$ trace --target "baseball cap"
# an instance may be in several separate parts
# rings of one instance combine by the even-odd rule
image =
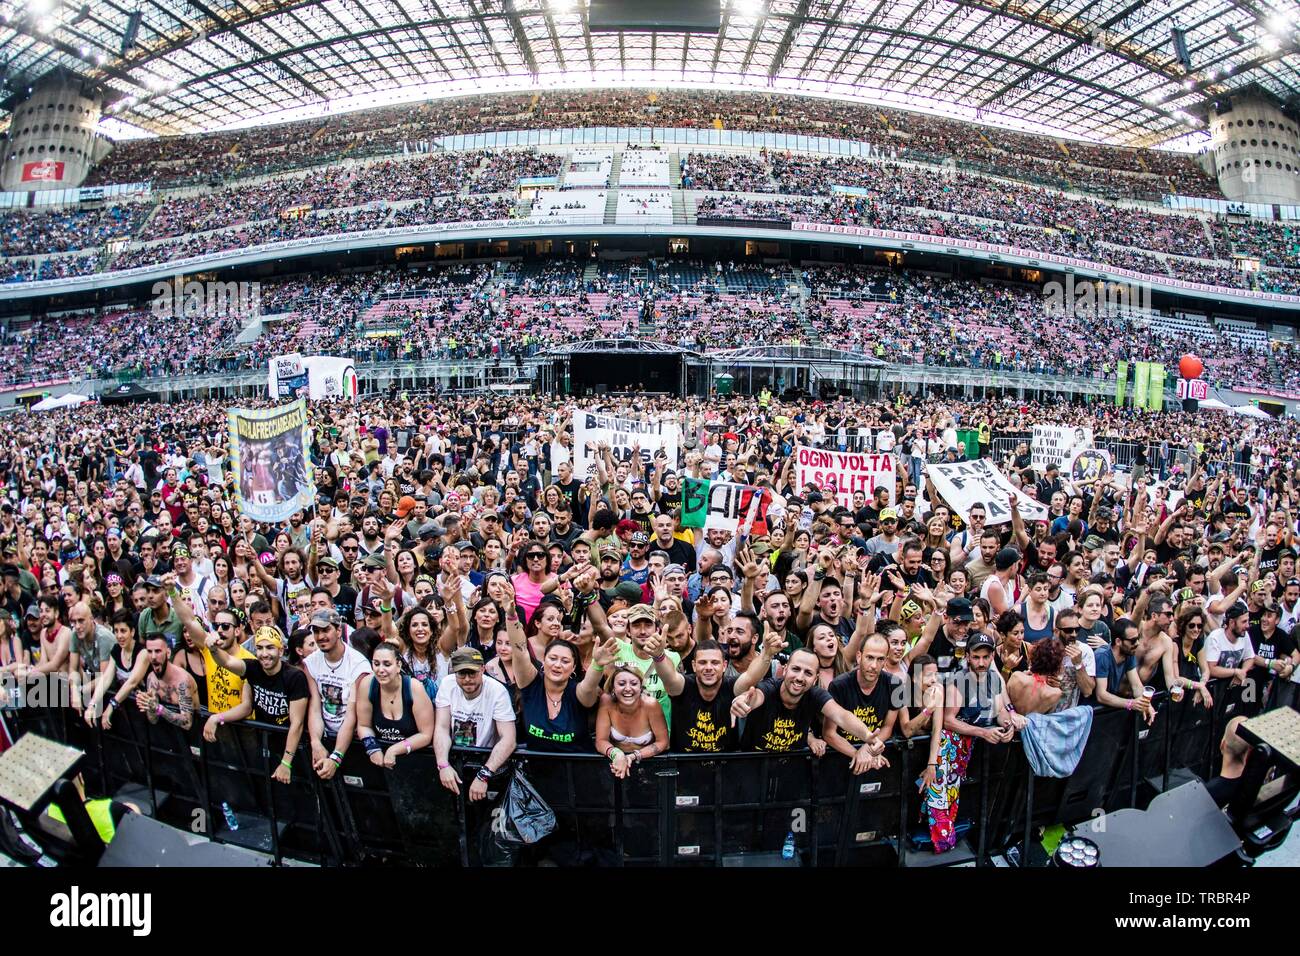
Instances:
[[[333,558],[328,556],[317,558],[317,567],[328,567],[338,569],[340,564]]]
[[[474,550],[474,546],[472,542],[467,540],[462,540],[455,543],[454,548],[461,551]]]
[[[822,502],[825,500],[823,495],[818,491],[814,490],[807,494],[805,500],[807,504],[812,504]]]
[[[998,551],[995,557],[995,567],[1000,570],[1005,570],[1014,566],[1020,561],[1020,554],[1018,550],[1013,547],[1005,547]]]
[[[892,521],[898,521],[898,516],[897,511],[894,507],[883,508],[879,515],[879,522]]]
[[[970,637],[967,643],[967,653],[969,654],[978,649],[985,648],[992,650],[996,647],[995,641],[987,634],[981,631]]]
[[[369,569],[382,569],[386,567],[386,562],[383,556],[377,553],[372,553],[364,558],[361,562],[362,566]]]
[[[686,570],[684,566],[680,564],[667,564],[663,571],[663,576],[666,577],[672,574],[686,574]]]
[[[953,598],[948,601],[946,607],[947,616],[951,619],[961,621],[973,621],[973,611],[971,602],[965,598]]]
[[[156,574],[155,574],[146,577],[142,582],[145,588],[162,590],[166,586],[162,577]]]
[[[1105,543],[1104,539],[1097,535],[1093,534],[1089,534],[1084,540],[1082,545],[1085,550],[1098,550],[1104,547]]]
[[[610,600],[622,600],[630,604],[635,604],[640,602],[642,594],[641,588],[632,581],[623,581],[612,588],[606,589],[604,593]]]
[[[407,495],[400,497],[396,510],[397,518],[405,518],[416,505],[416,501],[412,496]]]
[[[343,622],[337,610],[331,609],[320,609],[313,613],[310,619],[310,625],[313,627],[319,627],[338,626]]]
[[[653,610],[649,605],[642,603],[638,603],[629,609],[626,613],[626,618],[629,623],[640,620],[648,620],[652,622],[656,620],[656,616]]]
[[[647,545],[649,542],[649,536],[643,531],[637,531],[631,535],[630,543],[634,545]]]
[[[1254,594],[1264,590],[1267,586],[1266,582],[1262,580],[1257,580],[1251,584],[1250,593]]]
[[[608,557],[621,558],[621,552],[619,548],[611,545],[607,545],[600,548],[599,557],[602,558]]]
[[[465,646],[458,649],[452,653],[449,663],[450,670],[454,673],[469,671],[477,672],[483,669],[484,659],[482,653],[476,648]]]

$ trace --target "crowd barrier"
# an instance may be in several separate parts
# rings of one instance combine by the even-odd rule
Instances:
[[[283,752],[284,729],[248,721],[222,727],[215,744],[203,741],[199,721],[188,731],[149,722],[133,710],[120,710],[110,731],[89,728],[70,711],[28,708],[4,712],[14,734],[30,731],[82,748],[88,793],[117,795],[169,824],[272,855],[332,865],[394,864],[444,866],[528,865],[546,861],[560,865],[683,866],[778,860],[787,837],[793,833],[800,864],[811,866],[860,865],[911,866],[972,860],[982,865],[1044,826],[1080,824],[1116,809],[1137,806],[1192,774],[1206,779],[1218,770],[1217,744],[1226,720],[1256,707],[1238,688],[1216,684],[1213,709],[1157,697],[1157,718],[1151,727],[1128,711],[1099,708],[1079,767],[1065,780],[1034,777],[1018,740],[995,747],[977,741],[958,807],[964,843],[949,854],[935,855],[929,846],[917,782],[928,760],[928,737],[896,738],[886,746],[889,766],[855,777],[841,755],[736,753],[722,756],[669,754],[644,762],[623,782],[612,777],[607,759],[594,755],[566,756],[519,752],[492,782],[488,801],[471,803],[464,794],[487,752],[456,749],[451,760],[466,785],[458,797],[441,786],[431,749],[400,758],[393,769],[376,767],[355,742],[333,780],[321,781],[311,769],[310,748],[304,743],[295,754],[291,784],[276,783],[270,776]],[[556,832],[535,846],[516,852],[498,843],[500,798],[517,768],[556,813]],[[239,829],[228,826],[227,807]]]

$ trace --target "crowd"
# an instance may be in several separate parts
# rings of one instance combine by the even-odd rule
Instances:
[[[666,417],[681,429],[680,461],[643,446],[573,448],[574,405],[556,398],[393,397],[309,408],[316,505],[275,522],[253,521],[225,450],[226,408],[214,402],[84,408],[0,421],[0,669],[6,705],[20,705],[34,682],[66,673],[76,719],[110,728],[129,709],[216,740],[245,718],[284,727],[288,739],[271,776],[284,785],[309,772],[329,780],[353,747],[385,767],[432,747],[443,787],[479,801],[515,751],[602,754],[620,779],[660,753],[839,752],[857,775],[887,766],[890,740],[915,737],[931,756],[919,783],[931,848],[950,850],[966,815],[960,793],[973,749],[1031,736],[1058,762],[1078,761],[1095,707],[1124,710],[1150,722],[1156,706],[1208,707],[1221,686],[1250,683],[1245,711],[1294,705],[1300,589],[1295,567],[1300,446],[1292,420],[1245,423],[1216,414],[937,400],[787,404],[768,395],[685,400],[630,396],[605,401],[605,413]],[[929,463],[987,454],[994,436],[1063,421],[1101,436],[1177,445],[1181,458],[1138,459],[1129,473],[1076,483],[1054,466],[1034,468],[1027,446],[996,460],[1016,492],[1001,523],[980,504],[958,507],[935,490]],[[846,448],[850,437],[897,458],[893,479],[850,495],[795,477],[795,446]],[[685,481],[705,479],[749,484],[762,503],[754,523],[734,532],[684,521]],[[486,755],[479,776],[461,780],[448,759],[453,748],[470,746]],[[1235,786],[1226,773],[1210,790],[1224,804]],[[1021,516],[1020,501],[1041,503],[1043,518]],[[596,463],[575,474],[579,451]]]
[[[969,172],[854,157],[822,157],[765,151],[756,154],[686,153],[682,162],[684,189],[743,190],[745,194],[708,195],[698,201],[696,213],[700,219],[831,222],[987,242],[1037,252],[1076,256],[1105,264],[1228,287],[1276,291],[1290,280],[1276,270],[1300,264],[1290,226],[1279,223],[1240,223],[1069,197],[1058,191],[996,180]],[[265,243],[400,225],[514,218],[513,188],[521,177],[558,175],[563,161],[559,155],[518,148],[505,151],[437,152],[320,168],[308,172],[164,198],[158,203],[37,214],[13,213],[0,218],[0,250],[10,255],[93,246],[98,254],[46,261],[0,260],[0,282],[87,274],[100,268],[123,269]],[[667,193],[621,190],[619,219],[672,218]],[[564,218],[566,209],[580,208],[597,217],[605,216],[603,193],[566,202],[562,193],[535,200],[532,218]],[[1259,256],[1271,272],[1251,277],[1233,265],[1232,257]],[[128,241],[111,255],[97,251],[112,239]],[[782,198],[755,198],[766,191]]]
[[[1130,149],[1059,140],[876,106],[785,95],[692,91],[604,90],[491,95],[401,105],[237,132],[122,142],[91,174],[91,183],[154,182],[158,187],[204,181],[210,177],[244,177],[335,162],[342,158],[402,152],[449,134],[591,126],[709,128],[836,137],[870,142],[881,154],[944,161],[952,158],[996,174],[1129,198],[1156,198],[1165,193],[1223,198],[1215,182],[1190,156],[1148,149]]]
[[[264,368],[270,356],[291,352],[353,356],[358,362],[512,358],[570,342],[625,334],[706,352],[759,344],[819,345],[862,352],[888,362],[1111,378],[1119,361],[1156,361],[1171,369],[1190,345],[1183,328],[1129,312],[1062,314],[1050,310],[1042,288],[1026,284],[941,278],[919,273],[842,265],[806,268],[802,275],[778,265],[669,258],[601,261],[592,275],[583,260],[516,260],[464,265],[377,269],[341,277],[319,274],[260,284],[261,329],[246,342],[235,342],[252,316],[189,317],[177,323],[148,309],[12,324],[0,339],[0,385],[69,375],[94,377],[126,372],[151,376]],[[1206,376],[1215,384],[1300,388],[1300,350],[1295,343],[1247,337],[1205,323],[1194,346],[1212,359]],[[396,210],[405,221],[423,210],[442,222],[454,216],[505,214],[495,197],[458,197]],[[236,229],[221,248],[240,248],[264,238],[260,233]],[[149,247],[131,256],[130,264],[147,264]]]

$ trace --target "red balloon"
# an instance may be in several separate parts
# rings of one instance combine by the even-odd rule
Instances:
[[[1189,353],[1182,356],[1179,362],[1179,371],[1181,376],[1186,379],[1196,379],[1200,377],[1205,369],[1202,360],[1194,354]]]

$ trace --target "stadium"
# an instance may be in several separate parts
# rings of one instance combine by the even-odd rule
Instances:
[[[1229,867],[1284,861],[1300,791],[1295,740],[1300,348],[1300,7],[1289,1],[995,4],[981,0],[433,0],[0,2],[0,472],[7,496],[0,508],[0,855],[29,866],[324,866]]]

